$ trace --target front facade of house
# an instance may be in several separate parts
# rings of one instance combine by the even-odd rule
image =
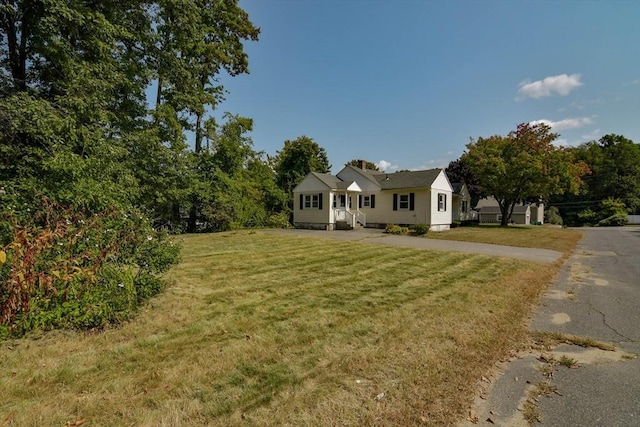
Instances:
[[[471,196],[465,183],[452,183],[453,192],[452,197],[453,201],[452,206],[452,219],[455,221],[468,221],[476,219],[475,212],[471,208]]]
[[[452,187],[442,169],[435,169],[424,171],[400,172],[388,174],[347,165],[335,176],[326,174],[310,173],[294,190],[294,225],[299,228],[327,229],[354,228],[359,224],[368,227],[383,227],[389,224],[405,225],[410,227],[420,223],[429,225],[432,231],[449,230],[452,219]]]

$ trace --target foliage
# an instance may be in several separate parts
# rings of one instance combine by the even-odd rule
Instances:
[[[559,210],[558,207],[554,206],[550,206],[545,212],[545,218],[544,216],[545,223],[549,224],[558,225],[563,225],[563,220]]]
[[[589,165],[592,173],[584,178],[585,184],[578,195],[561,195],[552,198],[552,202],[557,204],[560,208],[567,224],[572,225],[579,225],[593,221],[586,221],[587,209],[595,212],[600,210],[602,201],[608,198],[620,199],[624,203],[629,214],[640,213],[640,145],[620,135],[611,134],[603,136],[599,141],[592,141],[581,145],[573,149],[576,158]]]
[[[276,214],[272,214],[267,221],[266,226],[270,228],[291,228],[292,226],[289,220],[289,214],[285,212],[281,212]]]
[[[577,193],[582,182],[581,177],[588,172],[588,167],[582,162],[575,160],[571,150],[556,147],[551,143],[559,136],[550,132],[550,128],[543,124],[532,125],[523,123],[505,137],[498,135],[479,139],[468,144],[467,150],[460,159],[465,167],[479,179],[487,195],[495,197],[502,214],[501,226],[507,226],[515,205],[519,202],[543,199],[553,194],[568,192]]]
[[[92,214],[84,210],[64,207],[43,197],[40,208],[27,223],[18,221],[22,214],[13,209],[5,211],[3,226],[3,238],[9,242],[2,247],[0,259],[0,325],[14,334],[21,334],[35,328],[47,329],[55,327],[97,327],[126,318],[139,304],[157,293],[163,286],[157,275],[165,272],[178,261],[179,247],[167,241],[164,234],[153,230],[143,215],[112,209]]]
[[[284,142],[284,146],[282,150],[278,151],[272,160],[276,174],[276,181],[279,187],[287,193],[291,198],[294,187],[298,185],[310,172],[328,173],[331,169],[325,149],[323,148],[311,138],[305,136],[301,136],[292,141],[288,140]],[[288,205],[292,206],[291,200]]]
[[[413,234],[421,236],[427,234],[430,228],[427,224],[421,223],[419,223],[414,226],[412,230]]]
[[[0,246],[2,250],[3,322],[22,322],[25,331],[32,325],[96,325],[119,318],[120,314],[161,289],[160,274],[176,261],[177,248],[150,227],[167,228],[175,232],[265,225],[270,217],[286,210],[286,194],[275,184],[275,175],[261,153],[256,153],[247,134],[252,128],[252,120],[227,114],[221,127],[208,117],[226,93],[219,81],[220,72],[233,76],[249,72],[244,42],[258,40],[259,32],[235,0],[72,2],[58,0],[31,2],[13,0],[0,4]],[[155,99],[146,99],[149,87],[156,87]],[[195,135],[194,151],[189,149],[189,135]],[[48,200],[45,208],[39,203],[43,196]]]
[[[578,217],[582,224],[582,225],[599,226],[622,226],[627,224],[628,222],[627,210],[625,205],[621,200],[609,198],[602,201],[597,211],[586,209],[578,213]]]
[[[369,161],[363,160],[354,159],[345,164],[345,166],[346,166],[350,165],[359,168],[361,168],[361,162],[364,162],[365,169],[377,171],[379,171],[377,164]]]
[[[393,224],[387,224],[385,228],[384,232],[388,234],[401,235],[407,234],[409,230],[408,228]]]

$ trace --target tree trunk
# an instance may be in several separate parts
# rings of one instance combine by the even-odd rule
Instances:
[[[195,134],[195,152],[196,154],[201,152],[202,146],[202,140],[203,138],[201,124],[202,118],[202,114],[198,113],[196,113]]]

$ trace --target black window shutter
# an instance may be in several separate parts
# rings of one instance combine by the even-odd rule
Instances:
[[[319,200],[318,201],[318,209],[321,210],[323,209],[323,195],[324,194],[320,193],[318,195]]]
[[[414,205],[415,199],[415,195],[414,193],[410,193],[409,196],[409,210],[412,211],[414,210],[415,204]]]
[[[370,198],[370,208],[375,208],[375,195],[371,195]]]
[[[362,197],[363,197],[362,195],[358,195],[358,208],[362,208]]]
[[[303,210],[304,208],[304,195],[302,194],[300,194],[300,210]]]
[[[393,195],[393,209],[394,211],[398,210],[398,195],[399,194],[395,193]]]

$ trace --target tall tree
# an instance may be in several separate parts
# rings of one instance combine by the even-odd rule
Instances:
[[[331,169],[325,149],[323,148],[311,138],[306,136],[301,136],[292,141],[288,140],[284,142],[284,146],[282,150],[277,152],[273,162],[278,184],[284,191],[291,195],[295,186],[302,181],[303,178],[311,172],[328,173]]]
[[[611,197],[622,200],[630,213],[640,212],[640,145],[620,135],[609,134],[604,136],[597,142],[589,142],[576,148],[576,157],[587,163],[592,171],[591,175],[585,179],[592,200],[601,201]]]
[[[575,160],[572,151],[564,148],[557,147],[552,144],[558,135],[550,132],[550,127],[543,124],[534,125],[523,123],[506,136],[492,136],[488,138],[480,138],[467,144],[467,149],[461,159],[465,167],[477,176],[487,195],[495,197],[502,214],[501,226],[507,226],[515,205],[519,202],[548,197],[553,194],[568,192],[576,193],[582,183],[581,177],[589,171],[585,163]]]
[[[606,201],[610,198],[623,202],[628,214],[640,214],[640,145],[620,135],[610,134],[604,136],[598,141],[587,142],[573,149],[576,159],[583,161],[588,165],[592,173],[585,177],[583,187],[578,195],[566,194],[553,196],[550,202],[558,207],[566,224],[577,226],[595,222],[591,218],[607,217],[607,205]]]

